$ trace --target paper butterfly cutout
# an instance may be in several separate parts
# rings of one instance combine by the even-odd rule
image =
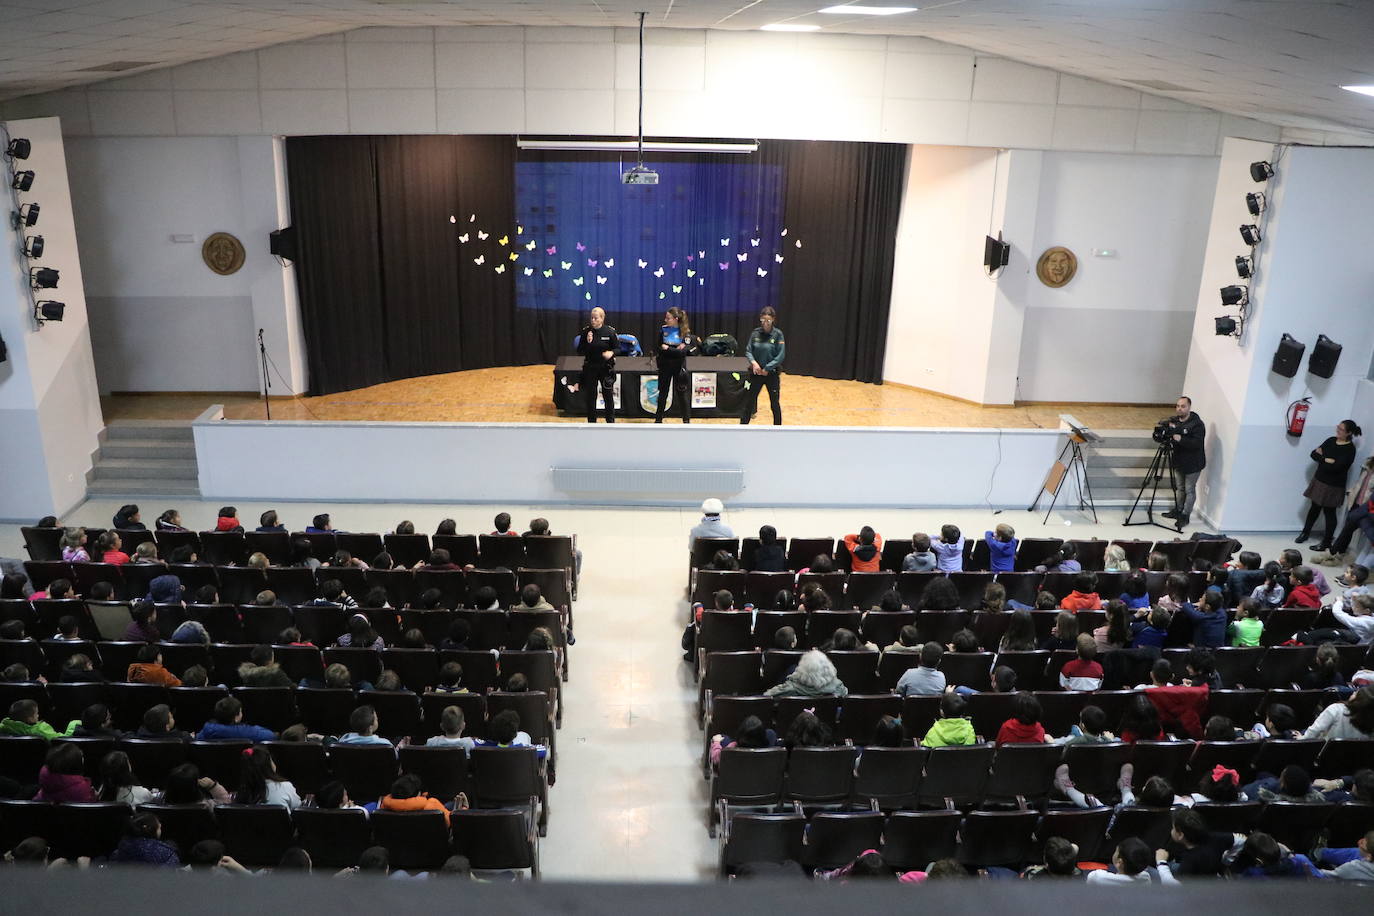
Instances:
[[[786,228],[782,228],[780,235],[784,237],[788,235],[788,231],[790,231]]]
[[[752,247],[758,247],[760,243],[760,239],[755,238],[751,238],[750,243]]]
[[[723,271],[728,270],[729,264],[728,262],[718,262],[719,269]]]
[[[591,267],[596,267],[598,263],[598,259],[592,259],[588,258],[587,261],[587,265]]]
[[[475,214],[471,214],[469,218],[469,223],[475,222]]]
[[[581,286],[584,282],[584,278],[578,277],[573,279],[573,284],[576,286]]]
[[[795,247],[799,249],[802,247],[802,241],[799,239],[795,241]]]
[[[643,269],[647,267],[647,262],[642,259],[638,259],[637,264],[640,269]]]
[[[757,275],[761,278],[766,277],[768,273],[768,271],[758,267],[757,271]]]
[[[480,255],[474,259],[474,263],[478,265],[482,265],[485,261],[485,255]]]
[[[583,243],[579,242],[576,245],[576,250],[583,253],[586,249],[586,247]]]
[[[519,253],[515,252],[509,252],[509,261],[517,261],[520,257]]]
[[[550,246],[545,249],[547,255],[552,256],[557,255],[557,245],[553,246]]]
[[[688,278],[694,277],[696,275],[696,271],[692,269],[689,269],[685,272]]]
[[[509,236],[507,235],[498,239],[498,244],[504,246],[509,244]]]
[[[479,230],[477,234],[479,240],[485,240],[489,238],[489,233]]]
[[[598,275],[596,278],[598,285],[604,285],[607,281],[607,277]]]
[[[456,224],[457,220],[455,215],[451,215],[449,219],[449,220],[451,224]]]
[[[585,293],[585,299],[589,301],[593,298],[590,292]]]
[[[720,240],[720,244],[723,248],[729,246],[730,242],[730,238],[725,238]]]
[[[551,278],[553,275],[553,269],[546,269],[542,271],[544,278]]]
[[[686,261],[690,262],[694,261],[695,257],[694,255],[690,254],[689,253],[686,257]]]
[[[654,273],[655,276],[660,278],[664,276],[665,270],[660,266]]]
[[[562,261],[560,264],[562,270],[569,270],[572,266],[572,262]]]
[[[662,292],[661,291],[658,295],[658,300],[662,300],[666,298],[666,293]]]
[[[505,264],[499,264],[493,269],[497,274],[504,273],[505,269]]]
[[[736,255],[738,261],[742,263],[748,260],[748,253],[744,252]]]
[[[535,240],[531,240],[524,246],[527,250],[532,251],[538,246]]]
[[[677,285],[673,285],[672,289],[675,294],[681,293],[683,288],[682,286]]]
[[[523,234],[524,230],[524,226],[518,225],[517,226],[516,234],[518,235]]]
[[[697,253],[697,257],[704,259],[706,256],[706,252],[700,249]]]
[[[603,266],[608,269],[614,267],[614,259],[607,258],[604,262]]]
[[[528,277],[533,275],[534,269],[530,267],[527,267],[523,269],[524,276]]]
[[[469,240],[469,234],[465,233],[461,235],[460,234],[459,239],[460,243],[466,244]]]
[[[670,269],[676,269],[677,267],[678,262],[674,260],[675,261],[672,261],[670,265]]]
[[[704,279],[698,279],[698,282],[700,286],[704,286]]]
[[[774,259],[776,263],[783,263],[784,259],[784,256],[780,254],[775,254]]]

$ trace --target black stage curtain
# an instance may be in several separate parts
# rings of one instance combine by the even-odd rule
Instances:
[[[455,243],[455,225],[474,213],[500,232],[514,222],[515,143],[512,137],[456,136],[346,137],[287,138],[292,215],[300,246],[296,267],[313,394],[325,394],[405,378],[468,369],[554,362],[585,322],[584,314],[515,308],[514,270],[499,276],[470,262]],[[789,343],[785,371],[825,378],[882,381],[896,232],[907,158],[905,145],[820,141],[762,141],[758,156],[783,167],[786,223],[794,235],[826,248],[823,255],[791,258],[776,308]],[[731,333],[743,344],[756,322],[756,315],[712,315],[708,324],[692,321],[698,333]],[[616,315],[612,309],[609,323],[648,342],[656,336],[659,314]]]

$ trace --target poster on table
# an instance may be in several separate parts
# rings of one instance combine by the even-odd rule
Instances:
[[[659,386],[657,377],[646,374],[640,376],[639,402],[642,410],[650,414],[655,414],[657,410],[657,402]],[[666,409],[671,410],[675,401],[673,389],[669,385]]]
[[[717,377],[715,372],[692,372],[692,408],[716,408],[716,393]]]

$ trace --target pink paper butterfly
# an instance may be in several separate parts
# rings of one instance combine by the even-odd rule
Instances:
[[[694,255],[690,254],[686,256],[686,261],[690,262],[694,261],[695,257]]]
[[[553,246],[550,246],[545,249],[547,255],[552,256],[557,254],[557,245]]]
[[[587,265],[591,267],[596,267],[598,263],[598,259],[592,259],[588,258],[587,261]]]
[[[719,269],[723,271],[728,270],[729,264],[728,262],[718,262]]]
[[[676,269],[678,261],[672,261],[670,265],[670,269]]]
[[[576,245],[576,250],[583,253],[586,249],[586,247],[583,243],[579,242]]]

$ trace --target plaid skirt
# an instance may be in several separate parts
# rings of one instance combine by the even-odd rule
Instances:
[[[1314,479],[1309,484],[1303,495],[1314,504],[1321,507],[1339,508],[1344,504],[1346,491],[1344,487],[1338,487],[1318,481]]]

